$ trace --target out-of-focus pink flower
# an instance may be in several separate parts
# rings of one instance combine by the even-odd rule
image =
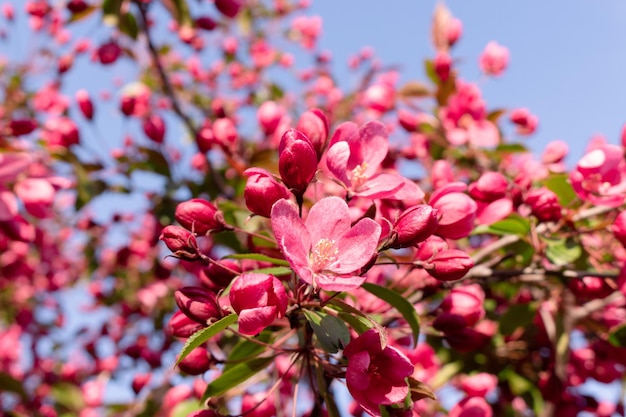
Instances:
[[[361,269],[375,256],[381,228],[376,222],[368,218],[361,219],[351,227],[349,209],[343,199],[336,197],[326,197],[317,202],[310,210],[305,222],[299,217],[297,208],[286,200],[280,200],[273,206],[271,214],[272,227],[280,248],[291,266],[303,280],[318,289],[334,291],[344,291],[359,287],[366,278],[358,275]]]
[[[384,83],[380,82],[370,86],[363,94],[363,104],[368,108],[383,113],[393,108],[395,104],[395,91],[393,86],[388,83]]]
[[[431,171],[431,178],[433,189],[439,189],[450,183],[454,182],[454,173],[451,164],[446,160],[436,160],[433,164]]]
[[[450,75],[452,64],[452,60],[448,52],[444,51],[439,51],[434,60],[434,68],[437,75],[442,82],[447,81]]]
[[[266,170],[259,168],[248,168],[243,174],[248,177],[244,191],[244,196],[248,209],[255,214],[266,217],[270,217],[272,207],[275,202],[281,199],[289,199],[289,191],[283,184],[279,182]]]
[[[145,118],[144,118],[142,127],[145,134],[149,139],[156,143],[163,143],[166,129],[165,122],[163,118],[157,114],[154,113]]]
[[[203,325],[193,320],[188,317],[181,311],[176,311],[170,319],[168,323],[168,330],[172,336],[180,338],[187,338],[197,331],[203,328]]]
[[[435,233],[443,237],[451,239],[459,239],[468,236],[473,229],[476,216],[477,206],[476,202],[470,197],[462,192],[468,187],[463,183],[455,182],[447,185],[435,191],[432,195],[429,204],[438,210],[440,216],[438,226]]]
[[[479,59],[479,64],[480,68],[486,75],[497,76],[501,75],[508,65],[509,61],[509,50],[505,47],[500,45],[494,41],[490,41],[483,51]]]
[[[280,281],[272,275],[253,273],[243,273],[234,281],[229,294],[231,305],[238,315],[239,331],[244,334],[254,335],[260,332],[265,328],[273,323],[275,319],[284,316],[288,303],[287,294],[283,285]]]
[[[541,221],[557,221],[561,219],[562,213],[562,208],[555,193],[544,187],[531,190],[526,196],[525,203],[529,205],[534,215]]]
[[[242,7],[244,6],[245,2],[244,0],[215,0],[215,5],[218,10],[222,14],[227,17],[232,18],[236,17],[239,13]]]
[[[192,350],[178,365],[179,369],[185,373],[191,375],[200,375],[210,369],[214,362],[211,354],[205,347],[201,346]]]
[[[96,51],[96,56],[99,61],[104,65],[109,65],[115,63],[121,54],[122,50],[120,46],[114,41],[108,41],[100,46]]]
[[[397,174],[393,173],[380,172],[380,166],[388,152],[389,144],[385,127],[381,122],[371,121],[358,128],[352,121],[341,124],[331,139],[331,143],[326,155],[327,166],[331,173],[345,185],[350,194],[368,198],[407,199],[414,201],[422,200],[424,194],[416,184]]]
[[[82,384],[81,388],[82,396],[85,402],[88,407],[97,407],[102,405],[105,387],[104,381],[96,379],[94,380],[90,380]]]
[[[626,211],[621,211],[615,219],[611,228],[612,231],[617,240],[624,246],[626,247]]]
[[[493,412],[490,406],[483,397],[468,397],[463,399],[450,410],[448,417],[492,417]]]
[[[250,417],[272,417],[277,415],[275,401],[272,401],[272,397],[266,392],[259,392],[252,394],[246,392],[242,399],[242,415]]]
[[[478,180],[469,185],[469,195],[476,200],[479,200],[489,202],[499,199],[505,196],[509,185],[508,181],[504,175],[498,172],[491,171],[487,171],[480,176]]]
[[[9,123],[8,128],[9,126],[9,134],[13,135],[18,136],[26,135],[32,132],[37,128],[37,124],[35,120],[29,119],[12,119]]]
[[[570,175],[570,180],[575,191],[581,199],[597,205],[616,207],[622,204],[626,198],[626,163],[624,159],[624,153],[622,148],[614,145],[603,145],[585,154]]]
[[[538,119],[536,115],[531,114],[529,110],[525,108],[519,108],[511,111],[510,115],[510,119],[517,127],[517,133],[521,135],[529,135],[535,132],[537,128],[538,124]]]
[[[498,380],[497,376],[489,373],[482,372],[477,374],[460,376],[459,386],[469,397],[484,397],[497,386]]]
[[[20,174],[26,170],[33,162],[33,160],[30,155],[24,152],[18,152],[10,153],[0,153],[0,183],[5,184],[14,180]]]
[[[291,25],[293,30],[299,38],[301,45],[306,49],[313,49],[322,30],[322,19],[318,16],[298,16],[293,20]]]
[[[74,121],[66,117],[60,117],[58,118],[50,119],[44,123],[44,131],[42,132],[42,136],[45,142],[52,148],[67,148],[74,144],[78,144],[80,140],[79,131]]]
[[[567,155],[569,151],[569,147],[567,143],[560,140],[550,141],[546,147],[542,155],[542,162],[545,164],[553,164],[562,162]]]
[[[82,113],[87,120],[92,120],[94,115],[94,106],[89,94],[86,90],[82,89],[76,92],[75,97],[77,103]]]
[[[433,18],[432,29],[432,40],[436,50],[439,51],[446,51],[456,43],[462,34],[462,23],[458,18],[454,18],[448,8],[442,3],[437,4]]]
[[[318,161],[316,152],[314,147],[310,140],[301,132],[295,129],[289,129],[282,136],[279,147],[279,159],[278,166],[280,175],[283,182],[295,195],[302,195],[314,177],[317,170]]]
[[[265,133],[266,134],[273,134],[278,126],[281,119],[285,114],[285,108],[273,101],[267,101],[260,105],[257,111],[257,120],[259,124]]]
[[[381,416],[379,405],[403,403],[410,390],[405,379],[413,374],[414,366],[407,357],[397,349],[391,346],[384,346],[381,341],[381,336],[376,330],[372,329],[362,334],[347,345],[344,350],[344,355],[348,360],[348,365],[346,373],[346,381],[349,392],[358,404],[368,413],[373,416]]]
[[[16,183],[14,190],[23,203],[26,210],[32,215],[39,218],[45,218],[50,214],[49,210],[53,203],[56,192],[54,188],[47,179],[40,178],[26,178]]]

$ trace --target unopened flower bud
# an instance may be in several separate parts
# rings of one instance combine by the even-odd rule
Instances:
[[[408,208],[402,213],[396,222],[393,228],[393,233],[397,237],[390,247],[399,248],[413,246],[423,241],[433,234],[437,227],[437,210],[431,206],[426,204],[422,204]]]
[[[616,217],[611,228],[612,231],[617,240],[624,246],[626,247],[626,211],[622,211]]]
[[[225,16],[230,18],[234,18],[240,11],[244,4],[243,0],[215,0],[215,6],[218,10],[221,13]]]
[[[233,121],[229,118],[223,117],[225,118],[220,118],[214,121],[212,128],[215,141],[221,146],[226,149],[231,148],[236,141],[238,137],[238,133],[235,125]]]
[[[156,114],[151,114],[143,120],[143,130],[146,136],[151,140],[156,143],[163,143],[165,134],[165,123],[162,117]]]
[[[285,109],[280,105],[273,101],[267,101],[260,105],[257,111],[257,120],[259,124],[265,133],[265,134],[269,135],[273,134],[276,130],[278,126],[280,121],[285,114]]]
[[[244,273],[237,278],[233,284],[230,291],[229,296],[232,307],[238,315],[239,331],[244,334],[253,335],[258,333],[268,326],[272,324],[276,318],[284,316],[288,303],[287,294],[283,285],[279,280],[272,275],[252,273]]]
[[[173,225],[168,225],[163,230],[159,238],[159,239],[163,241],[169,249],[173,252],[174,256],[187,260],[194,260],[199,258],[199,250],[195,236],[189,231],[181,227]]]
[[[182,312],[188,317],[200,323],[205,324],[217,318],[221,317],[221,310],[215,295],[211,292],[201,287],[183,287],[175,292],[174,296],[176,303]]]
[[[132,388],[134,393],[137,394],[150,382],[151,378],[151,374],[147,373],[143,373],[141,374],[136,374],[133,379],[132,384]]]
[[[469,255],[461,250],[453,249],[449,249],[438,253],[433,258],[431,262],[434,266],[431,268],[427,268],[426,271],[435,278],[444,281],[454,281],[462,278],[473,266],[473,262]]]
[[[319,159],[320,159],[329,134],[329,123],[327,118],[323,111],[317,108],[312,108],[303,113],[300,117],[296,126],[296,129],[304,134],[311,141]]]
[[[469,186],[469,193],[474,199],[486,202],[492,202],[505,196],[508,188],[508,181],[501,173],[489,171],[482,174],[478,180]]]
[[[92,121],[94,114],[94,108],[93,103],[87,91],[83,89],[80,90],[75,93],[75,98],[80,109],[85,118]]]
[[[14,119],[9,122],[9,130],[11,135],[18,136],[26,135],[32,132],[37,128],[37,124],[34,120],[30,119]]]
[[[217,24],[215,20],[208,16],[200,16],[194,20],[195,27],[201,29],[208,31],[210,31],[214,30],[217,26]]]
[[[192,350],[178,365],[180,370],[189,375],[200,375],[210,369],[214,362],[212,359],[211,353],[204,347],[200,346]]]
[[[114,63],[119,57],[122,51],[120,47],[117,43],[113,41],[108,42],[103,44],[97,49],[96,53],[99,60],[103,65],[108,65]]]
[[[440,217],[437,229],[435,233],[445,238],[454,239],[459,239],[468,236],[473,229],[477,210],[477,205],[475,201],[467,195],[461,192],[465,190],[466,184],[455,182],[447,185],[435,191],[432,195],[429,203],[438,210]]]
[[[485,294],[482,288],[477,283],[460,287],[453,288],[447,296],[443,300],[439,307],[441,314],[453,315],[463,317],[466,326],[472,326],[485,316],[484,304],[485,298]]]
[[[312,143],[303,133],[295,129],[289,129],[283,135],[279,147],[279,170],[282,181],[295,195],[302,195],[313,178],[317,169],[317,155]]]
[[[175,211],[175,218],[184,228],[200,235],[206,235],[211,232],[218,232],[224,230],[227,226],[224,220],[222,212],[214,205],[205,199],[195,198],[178,204]]]
[[[450,56],[447,51],[441,51],[437,53],[434,62],[434,68],[435,72],[441,81],[443,82],[447,81],[450,75],[452,65],[452,61]]]
[[[170,319],[168,325],[168,329],[171,335],[178,338],[187,338],[203,328],[203,325],[193,320],[188,317],[181,311],[176,311]]]
[[[534,215],[541,221],[557,221],[561,219],[562,213],[562,208],[555,193],[544,187],[532,190],[526,195],[525,203],[529,205]]]
[[[120,101],[120,109],[125,116],[129,116],[134,113],[135,108],[137,99],[133,96],[129,95],[123,95]]]
[[[289,191],[283,184],[279,182],[266,170],[259,168],[251,168],[244,171],[244,175],[248,177],[244,191],[244,195],[247,208],[255,214],[269,218],[273,204],[280,199],[289,199]]]

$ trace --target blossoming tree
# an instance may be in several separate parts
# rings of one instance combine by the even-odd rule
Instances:
[[[596,139],[571,171],[566,168],[567,143],[552,141],[539,158],[503,133],[502,125],[513,124],[519,136],[533,135],[539,120],[526,108],[489,109],[477,84],[463,79],[454,64],[454,46],[463,33],[462,24],[442,4],[436,7],[432,23],[433,56],[414,80],[400,85],[397,72],[381,66],[367,49],[354,56],[349,66],[361,80],[355,90],[344,89],[332,75],[329,56],[317,50],[322,20],[307,14],[307,2],[223,0],[204,2],[134,0],[68,1],[27,0],[17,8],[6,2],[1,10],[6,24],[28,18],[28,26],[7,34],[43,40],[23,62],[10,58],[0,65],[3,99],[0,114],[0,411],[13,416],[388,416],[575,416],[584,410],[603,417],[624,413],[623,404],[594,398],[589,381],[611,386],[623,382],[626,363],[626,251],[626,184],[625,137],[618,146]],[[477,61],[484,76],[501,76],[508,66],[509,49],[491,41]],[[92,71],[115,68],[114,89],[95,99]],[[85,26],[107,32],[101,44],[78,35]],[[315,57],[310,68],[297,68],[294,56]],[[281,81],[295,73],[295,86]],[[117,138],[113,124],[124,126]]]

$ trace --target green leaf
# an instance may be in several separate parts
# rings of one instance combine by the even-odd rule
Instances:
[[[86,9],[78,13],[73,13],[72,16],[68,19],[68,23],[71,23],[76,22],[82,20],[90,15],[97,9],[96,6],[92,5],[88,5]]]
[[[507,368],[498,375],[499,379],[507,381],[511,390],[514,395],[521,395],[527,392],[533,388],[532,382],[517,373],[510,368]]]
[[[172,417],[185,417],[189,415],[193,412],[202,409],[202,404],[198,400],[194,399],[192,400],[188,400],[178,403],[173,409],[169,415]]]
[[[498,145],[495,150],[496,152],[505,153],[523,153],[528,152],[528,148],[521,144],[517,143],[505,143]]]
[[[103,16],[103,20],[105,23],[113,26],[117,25],[118,20],[120,15],[122,0],[104,0],[102,4]]]
[[[448,363],[442,367],[436,375],[430,382],[431,387],[436,390],[449,383],[453,376],[455,376],[463,367],[463,362],[459,361]]]
[[[499,329],[501,334],[506,335],[511,335],[518,327],[526,327],[531,323],[536,314],[537,306],[532,303],[525,303],[521,304],[515,304],[508,308],[508,309],[502,316],[499,321]]]
[[[4,372],[0,372],[0,392],[4,391],[5,392],[12,392],[18,394],[22,399],[27,400],[28,396],[21,382],[9,374]]]
[[[284,276],[289,275],[293,272],[292,271],[289,267],[281,266],[278,266],[274,267],[262,268],[258,269],[249,271],[250,272],[266,274],[271,274],[275,276]]]
[[[304,310],[304,315],[311,326],[317,338],[324,349],[331,353],[335,353],[344,348],[350,341],[350,332],[343,321],[333,316],[321,311]]]
[[[137,39],[139,31],[138,25],[134,15],[130,13],[125,13],[120,15],[118,26],[119,30],[135,40]]]
[[[225,371],[233,367],[240,362],[246,361],[256,357],[266,350],[266,347],[261,344],[257,343],[252,340],[245,339],[241,339],[233,348],[229,354],[223,369]],[[263,343],[267,343],[271,340],[272,332],[264,331],[257,337],[253,339]]]
[[[338,316],[354,329],[357,333],[361,334],[368,330],[373,328],[377,329],[379,333],[384,334],[385,330],[374,320],[361,311],[334,297],[333,299],[329,300],[326,306],[338,312]]]
[[[613,345],[617,347],[626,347],[626,324],[624,324],[616,327],[611,330],[609,334],[608,341]]]
[[[171,0],[174,6],[174,10],[173,17],[176,19],[180,26],[192,26],[192,22],[186,0]]]
[[[577,199],[577,195],[570,184],[568,174],[564,173],[553,173],[542,182],[544,186],[555,193],[561,206],[566,207],[571,205],[571,203]]]
[[[285,266],[289,266],[288,261],[280,259],[274,258],[264,255],[256,253],[247,253],[243,254],[233,254],[226,256],[226,258],[235,259],[246,259],[272,263],[272,264],[276,265]]]
[[[62,405],[68,409],[77,412],[85,408],[84,400],[80,388],[73,384],[67,383],[59,383],[52,386],[52,396],[56,402]]]
[[[398,310],[409,325],[413,333],[414,345],[417,345],[420,331],[420,325],[419,318],[415,309],[415,307],[402,296],[396,292],[385,287],[370,283],[363,283],[362,288],[386,302],[390,305]]]
[[[209,326],[193,334],[187,341],[183,347],[176,362],[176,366],[194,349],[198,347],[220,332],[222,331],[232,324],[236,322],[238,318],[236,314],[231,314],[221,319]]]
[[[246,362],[240,363],[223,372],[220,376],[208,384],[201,401],[203,403],[210,398],[215,397],[244,382],[257,373],[268,366],[274,359],[274,357],[261,357],[252,359]]]
[[[547,243],[546,256],[552,263],[559,266],[563,266],[571,263],[577,260],[582,255],[582,247],[572,238],[549,238],[541,237]]]
[[[472,233],[474,235],[487,233],[505,236],[511,234],[523,237],[526,237],[530,231],[530,220],[515,213],[513,213],[504,219],[496,222],[490,225],[481,225],[475,228]]]

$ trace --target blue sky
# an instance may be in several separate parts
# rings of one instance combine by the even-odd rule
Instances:
[[[494,0],[450,0],[445,3],[453,14],[462,20],[464,27],[462,38],[453,50],[453,57],[458,60],[461,76],[466,80],[479,82],[489,107],[527,107],[540,118],[539,130],[527,142],[538,153],[550,140],[559,139],[569,142],[572,152],[569,163],[574,163],[582,154],[589,138],[596,133],[603,133],[611,143],[618,143],[622,126],[626,120],[626,2],[615,0],[596,2],[582,1],[556,2],[533,0],[514,2]],[[337,62],[365,45],[372,46],[385,63],[401,63],[404,79],[423,79],[423,60],[434,55],[430,41],[430,24],[436,1],[395,0],[391,1],[361,0],[357,2],[341,1],[314,1],[310,11],[325,18],[321,46],[331,50]],[[480,75],[477,63],[479,54],[491,39],[509,48],[511,59],[509,69],[499,78],[486,79]]]

